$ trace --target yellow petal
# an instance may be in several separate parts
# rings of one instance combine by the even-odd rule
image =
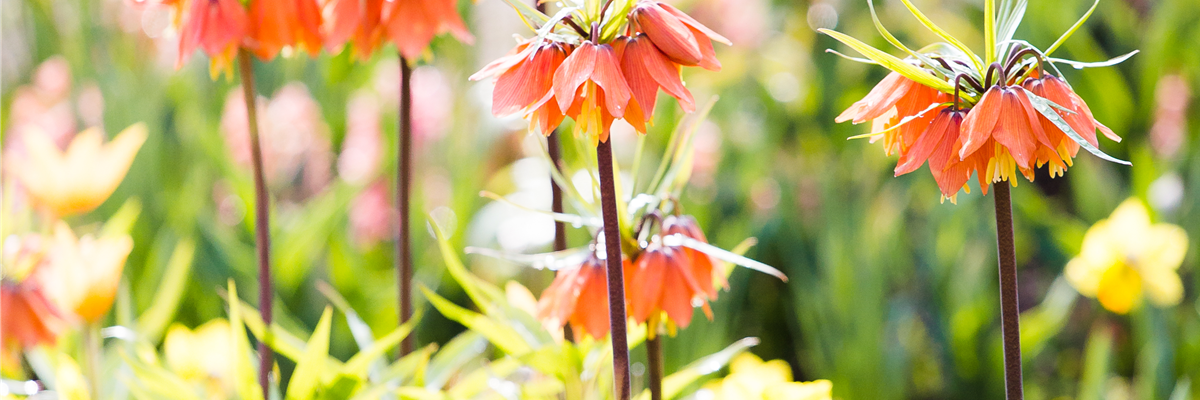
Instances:
[[[1144,274],[1153,271],[1175,271],[1180,267],[1187,253],[1188,243],[1187,233],[1179,226],[1168,224],[1154,224],[1149,230],[1146,236],[1145,247],[1142,251],[1137,252],[1133,261]]]
[[[1140,303],[1143,283],[1142,278],[1134,269],[1124,264],[1117,264],[1107,270],[1102,276],[1096,297],[1104,308],[1118,314],[1126,314]]]
[[[1097,295],[1103,273],[1108,269],[1108,265],[1103,265],[1091,262],[1081,257],[1078,257],[1071,260],[1065,268],[1064,274],[1068,281],[1080,294],[1094,299]]]
[[[1171,270],[1158,270],[1156,271],[1148,271],[1142,275],[1144,283],[1146,295],[1153,304],[1160,307],[1167,307],[1177,305],[1181,302],[1183,294],[1183,287],[1181,279],[1175,271]]]
[[[1147,233],[1151,226],[1149,214],[1143,203],[1135,198],[1130,198],[1122,203],[1112,214],[1108,220],[1109,229],[1108,233],[1112,241],[1111,245],[1116,245],[1124,249],[1126,253],[1135,253],[1140,249],[1147,245]]]

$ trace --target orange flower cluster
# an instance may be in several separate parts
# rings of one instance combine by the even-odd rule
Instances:
[[[872,141],[883,139],[886,154],[899,153],[899,161],[895,169],[896,176],[915,171],[928,161],[931,172],[938,184],[943,197],[954,200],[959,190],[970,190],[966,183],[974,173],[985,195],[991,183],[1007,181],[1016,186],[1015,170],[1032,182],[1035,169],[1049,164],[1050,177],[1062,175],[1078,152],[1081,145],[1035,108],[1030,94],[1062,106],[1053,112],[1092,146],[1097,146],[1096,129],[1115,141],[1121,141],[1111,130],[1096,120],[1085,102],[1060,78],[1036,70],[1018,71],[1011,80],[1004,77],[1003,69],[997,63],[992,70],[999,72],[999,79],[984,90],[980,85],[981,98],[972,106],[959,106],[961,99],[915,82],[893,71],[865,96],[837,117],[837,122],[873,122]]]
[[[659,89],[677,99],[684,110],[690,112],[695,109],[694,99],[682,82],[680,72],[682,66],[697,66],[716,71],[721,67],[715,56],[712,40],[728,44],[728,40],[672,6],[660,2],[643,0],[634,5],[627,14],[625,33],[606,40],[597,27],[605,25],[597,21],[589,32],[569,18],[561,21],[574,29],[578,36],[564,39],[563,35],[533,37],[521,43],[508,55],[494,61],[472,76],[471,81],[495,76],[496,85],[493,94],[493,115],[502,116],[520,114],[529,119],[530,129],[548,136],[566,116],[574,119],[577,134],[588,134],[594,143],[606,141],[613,120],[624,119],[643,134],[653,114]]]
[[[213,72],[229,70],[239,48],[245,48],[263,60],[271,60],[287,47],[317,56],[323,46],[332,52],[351,42],[359,59],[367,59],[385,38],[389,38],[406,58],[418,58],[435,35],[449,31],[461,41],[469,42],[473,39],[456,11],[456,0],[251,0],[248,7],[238,0],[159,0],[164,4],[175,8],[180,35],[178,66],[183,65],[198,48],[212,57]]]
[[[18,283],[11,282],[7,280],[0,282],[0,336],[3,340],[1,344],[5,353],[11,354],[9,350],[17,350],[42,344],[54,344],[59,334],[66,326],[62,316],[48,299],[41,287],[37,285],[36,280],[28,279]]]
[[[693,308],[699,306],[711,320],[712,314],[707,302],[717,299],[717,286],[724,284],[723,274],[715,273],[715,261],[708,255],[693,248],[654,242],[632,260],[624,260],[623,264],[629,317],[638,323],[650,323],[652,333],[660,323],[667,319],[676,327],[687,327],[692,320]],[[538,318],[560,326],[570,324],[577,335],[586,334],[600,339],[609,333],[606,262],[592,253],[577,267],[560,270],[538,303]],[[694,219],[689,216],[669,216],[663,219],[660,236],[678,235],[706,243],[706,238]]]

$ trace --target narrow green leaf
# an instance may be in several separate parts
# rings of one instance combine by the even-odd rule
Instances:
[[[869,59],[865,58],[856,57],[850,56],[832,49],[826,49],[825,52],[833,54],[848,60],[865,64],[875,65],[879,65],[879,63]]]
[[[1065,120],[1056,113],[1054,109],[1057,105],[1049,100],[1036,95],[1021,88],[1027,95],[1035,109],[1062,131],[1069,137],[1078,143],[1082,149],[1083,148],[1094,155],[1104,160],[1124,165],[1132,165],[1130,162],[1118,159],[1108,155],[1094,146],[1075,132]]]
[[[236,286],[231,278],[227,282],[230,309],[229,314],[229,320],[231,329],[233,353],[233,360],[230,360],[231,375],[236,381],[235,386],[238,396],[243,399],[256,400],[263,400],[262,392],[256,380],[256,370],[252,365],[250,356],[252,352],[245,331],[241,314],[242,308],[238,306],[241,302],[237,295]]]
[[[433,387],[443,387],[453,378],[460,375],[461,370],[467,365],[485,359],[488,348],[488,339],[478,332],[467,330],[454,337],[439,350],[428,363],[418,384]]]
[[[953,94],[954,88],[950,83],[936,78],[922,69],[864,43],[848,35],[835,31],[822,28],[819,32],[826,34],[854,49],[866,57],[877,62],[882,66],[900,74],[918,83],[949,94]]]
[[[362,349],[348,360],[342,369],[342,373],[364,379],[371,363],[379,359],[389,350],[393,348],[406,338],[412,331],[421,319],[422,315],[418,312],[411,319],[377,341],[372,346]]]
[[[734,357],[759,343],[759,338],[749,337],[735,342],[721,351],[704,357],[689,364],[678,371],[664,378],[663,383],[663,399],[671,399],[678,397],[684,389],[692,385],[702,377],[716,372],[728,364]],[[650,394],[646,389],[635,400],[650,400]]]
[[[450,274],[460,285],[480,310],[489,315],[495,312],[494,301],[504,297],[503,292],[497,287],[481,280],[469,273],[453,247],[448,240],[443,228],[431,217],[428,222],[431,226],[437,240],[440,252]]]
[[[592,227],[603,227],[603,222],[600,218],[592,217],[589,218],[573,214],[561,213],[556,213],[551,211],[536,209],[519,204],[508,199],[498,194],[488,191],[481,191],[480,196],[504,203],[522,210],[546,215],[559,222],[570,224],[575,227],[585,226]]]
[[[924,55],[913,51],[901,42],[884,27],[879,18],[873,5],[873,0],[868,0],[869,11],[871,15],[874,24],[877,30],[889,43],[913,57],[929,68],[937,70],[947,76],[952,74],[948,71],[941,67],[939,63]]]
[[[107,220],[101,229],[101,236],[127,235],[138,218],[142,209],[140,201],[136,198],[130,198],[122,205],[114,215]]]
[[[508,0],[504,1],[515,9],[523,23],[532,30],[536,31],[540,27],[550,20],[550,18],[530,5],[528,1]]]
[[[938,26],[918,9],[913,4],[910,0],[901,0],[912,14],[927,28],[969,56],[977,69],[983,70],[983,64],[965,44]],[[987,0],[988,4],[991,4],[992,0]],[[994,47],[994,36],[992,43]]]
[[[1079,69],[1099,67],[1107,67],[1120,64],[1139,52],[1139,50],[1135,50],[1125,54],[1105,61],[1097,62],[1082,62],[1071,60],[1049,57],[1046,59],[1053,63],[1060,63],[1069,65],[1075,69]]]
[[[297,361],[297,365],[290,379],[286,396],[286,400],[307,400],[315,397],[322,382],[322,377],[325,373],[328,354],[329,342],[332,318],[332,307],[326,306],[314,332],[307,343],[304,353],[301,359]]]
[[[324,295],[336,309],[344,315],[348,326],[355,341],[360,350],[372,347],[374,343],[374,335],[368,324],[364,321],[350,305],[348,301],[329,284],[323,281],[318,281],[315,288]]]
[[[1065,32],[1050,46],[1043,52],[1047,57],[1056,50],[1082,26],[1092,14],[1098,5],[1100,0],[1095,0],[1093,4],[1085,14],[1073,25]]]
[[[195,242],[190,238],[185,238],[178,241],[167,263],[163,278],[149,308],[138,317],[136,324],[142,338],[151,342],[157,342],[165,329],[173,319],[186,288],[193,263],[195,248]]]
[[[472,330],[481,334],[503,351],[512,355],[522,355],[532,350],[519,333],[505,323],[460,307],[422,286],[421,289],[431,304],[442,314],[449,319],[459,323]]]
[[[985,59],[985,63],[989,65],[995,61],[997,56],[996,53],[997,40],[996,35],[996,20],[994,0],[984,0],[984,13]],[[976,68],[982,72],[984,69],[982,65],[977,64]],[[908,0],[904,0],[907,6]]]
[[[773,276],[787,283],[788,279],[782,272],[775,268],[763,263],[728,251],[712,245],[678,234],[674,234],[662,238],[664,244],[674,246],[682,245],[702,252],[720,260],[741,266]]]

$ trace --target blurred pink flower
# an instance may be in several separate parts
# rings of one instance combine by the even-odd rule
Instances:
[[[695,18],[702,22],[713,22],[709,26],[721,33],[737,46],[745,48],[757,47],[767,36],[768,22],[767,14],[769,10],[768,0],[712,0],[696,6]]]
[[[1186,138],[1187,126],[1186,112],[1188,108],[1190,97],[1190,92],[1187,80],[1178,74],[1165,75],[1159,80],[1156,90],[1156,99],[1157,107],[1154,124],[1150,131],[1150,138],[1153,149],[1159,154],[1169,158],[1175,154],[1181,149]]]
[[[262,98],[258,99],[260,138],[263,151],[264,173],[270,186],[274,189],[288,189],[296,179],[300,179],[300,197],[306,197],[320,191],[330,181],[332,158],[327,128],[321,115],[320,107],[301,83],[290,83],[279,90],[269,102]],[[251,163],[249,134],[244,100],[240,88],[231,91],[227,98],[221,125],[227,146],[238,164],[248,168]]]
[[[369,247],[381,241],[391,238],[394,212],[389,199],[389,189],[385,180],[378,180],[361,193],[354,199],[349,211],[349,219],[352,237],[355,243],[363,247]]]
[[[722,153],[722,140],[720,127],[710,121],[705,121],[699,128],[693,140],[693,147],[695,152],[691,180],[693,184],[703,187],[712,186],[715,182],[715,176]]]
[[[415,69],[412,76],[413,94],[413,125],[415,144],[418,148],[427,142],[438,139],[446,132],[452,105],[451,87],[443,74],[437,68],[430,66],[422,66]],[[383,105],[390,111],[398,109],[399,99],[398,65],[394,62],[381,62],[376,69],[375,84],[376,92],[380,94]]]
[[[373,95],[364,91],[359,91],[350,98],[347,105],[347,119],[346,134],[337,163],[339,176],[344,180],[353,184],[362,184],[373,178],[378,172],[383,154],[383,135],[380,123],[380,107],[377,98]]]
[[[5,146],[8,151],[22,151],[23,146],[21,136],[27,134],[46,135],[61,148],[68,142],[76,130],[76,120],[69,99],[72,80],[70,70],[66,60],[59,55],[46,60],[33,72],[32,83],[16,88],[9,112],[10,123],[7,134],[9,143]]]

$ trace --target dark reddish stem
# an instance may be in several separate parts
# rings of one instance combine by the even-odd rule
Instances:
[[[629,372],[629,356],[627,338],[627,320],[626,315],[620,229],[617,209],[611,143],[611,138],[597,145],[597,161],[599,172],[601,191],[601,200],[607,263],[607,275],[610,328],[612,337],[614,390],[615,398],[619,400],[630,400],[631,382]]]
[[[411,83],[412,69],[407,59],[400,56],[401,80],[399,120],[400,121],[398,142],[396,199],[397,217],[396,230],[395,256],[399,293],[399,324],[405,324],[413,315],[412,299],[412,283],[413,275],[410,228],[410,211],[412,164],[412,101]],[[410,353],[415,349],[415,332],[406,337],[401,344],[399,352],[400,358]]]
[[[560,138],[556,129],[547,136],[547,142],[549,155],[551,162],[551,168],[555,168],[561,171],[561,147]],[[560,221],[555,221],[555,228],[554,250],[559,251],[567,249],[567,242],[565,228],[565,224]],[[552,177],[550,181],[552,192],[552,211],[556,213],[563,213],[563,205],[562,190]],[[534,1],[537,10],[544,13],[546,10],[546,5],[536,0]]]
[[[238,56],[249,129],[255,190],[255,229],[259,282],[259,302],[260,312],[264,325],[268,327],[258,342],[257,349],[260,357],[259,380],[263,393],[263,398],[269,398],[269,375],[273,365],[273,353],[269,344],[273,310],[273,297],[270,264],[270,248],[269,199],[265,181],[256,106],[256,95],[251,57],[247,50],[241,49]]]
[[[662,400],[662,385],[664,372],[663,365],[663,361],[662,336],[655,334],[653,338],[647,339],[648,381],[648,386],[651,396],[651,400]],[[655,332],[647,332],[650,334]]]
[[[997,227],[1002,330],[1005,368],[1006,396],[1007,400],[1023,400],[1023,393],[1019,320],[1019,310],[1013,222],[1010,191],[1007,181],[993,184]]]

